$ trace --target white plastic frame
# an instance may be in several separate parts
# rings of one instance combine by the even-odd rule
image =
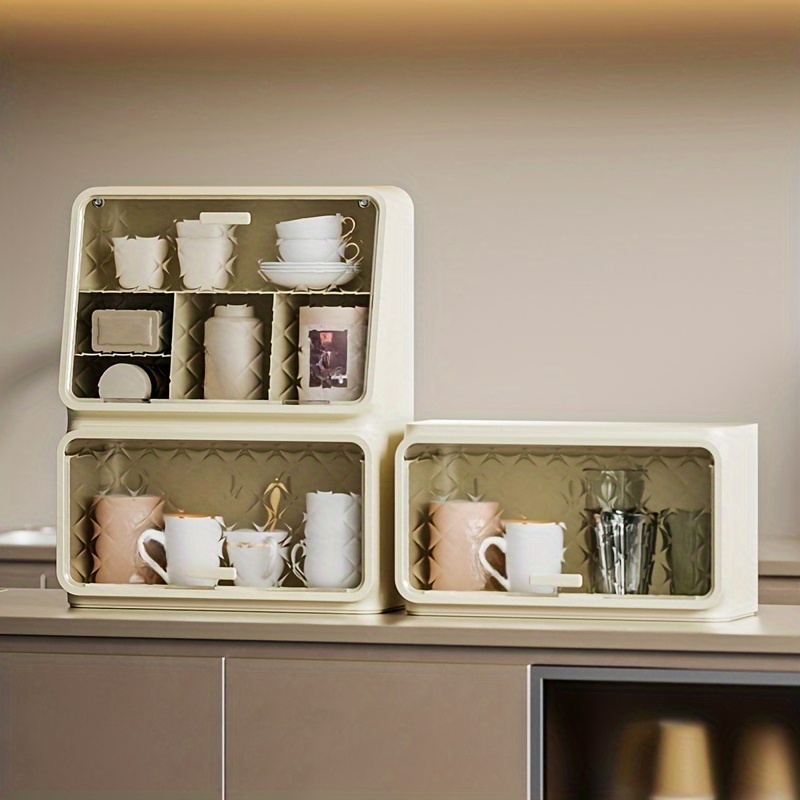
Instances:
[[[758,463],[757,426],[731,424],[515,422],[430,421],[411,424],[395,458],[396,486],[395,515],[395,580],[409,612],[419,614],[490,616],[529,616],[565,619],[574,618],[723,621],[756,614],[758,607]],[[699,447],[707,449],[714,458],[713,498],[712,591],[704,597],[622,596],[566,592],[553,597],[511,594],[498,591],[464,592],[418,589],[412,585],[410,573],[409,464],[405,457],[410,448],[419,445],[524,445],[634,447]]]
[[[385,433],[370,426],[345,432],[335,425],[283,422],[271,425],[260,423],[192,426],[161,423],[147,426],[118,422],[111,426],[86,426],[68,433],[60,442],[58,467],[57,576],[73,606],[190,609],[374,613],[400,605],[391,584],[391,553],[378,532],[391,521],[392,493],[391,471],[392,453]],[[362,584],[354,589],[333,590],[285,587],[269,589],[223,586],[207,589],[138,585],[83,583],[72,578],[70,547],[71,528],[70,511],[71,489],[67,448],[72,441],[84,439],[102,441],[176,439],[192,441],[311,442],[357,444],[363,451],[363,545]]]

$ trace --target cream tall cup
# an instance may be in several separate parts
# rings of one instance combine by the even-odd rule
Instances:
[[[739,745],[735,764],[731,800],[800,800],[800,753],[789,729],[781,725],[764,723],[745,730]]]
[[[661,720],[659,724],[659,729],[653,790],[649,800],[716,800],[708,729],[703,722],[675,720]]]
[[[234,580],[237,575],[235,568],[219,566],[223,553],[222,526],[220,518],[181,514],[166,514],[165,519],[165,531],[150,529],[141,534],[138,541],[138,552],[143,561],[170,585],[212,587],[220,580]],[[157,541],[164,546],[167,559],[166,571],[150,557],[145,548],[148,541]]]

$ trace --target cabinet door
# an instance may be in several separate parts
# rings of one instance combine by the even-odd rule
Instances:
[[[228,660],[226,679],[226,800],[402,800],[431,800],[465,798],[472,800],[524,800],[527,796],[527,676],[524,667],[449,664]]]
[[[0,796],[3,800],[79,798],[83,800],[131,800],[183,798],[218,800],[222,795],[222,663],[220,659],[38,654],[0,654]]]

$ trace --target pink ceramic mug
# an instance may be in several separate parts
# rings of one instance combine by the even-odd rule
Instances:
[[[430,544],[432,551],[430,566],[430,579],[432,588],[436,590],[465,591],[480,591],[486,589],[489,577],[479,558],[479,552],[483,539],[501,533],[500,508],[497,502],[454,501],[432,501],[429,506],[430,518]]]
[[[96,496],[93,506],[95,569],[94,581],[98,583],[160,583],[164,582],[137,555],[137,542],[141,533],[148,528],[164,528],[163,510],[165,502],[161,496],[145,495],[134,496],[110,494]],[[158,555],[163,559],[163,552]]]

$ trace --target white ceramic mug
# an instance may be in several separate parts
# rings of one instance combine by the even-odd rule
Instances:
[[[181,238],[177,239],[178,254],[183,284],[188,289],[223,289],[228,285],[234,250],[234,243],[230,238]]]
[[[345,260],[354,261],[360,254],[360,246],[354,242],[344,242],[340,239],[278,239],[278,248],[282,261],[289,263],[339,263]],[[347,252],[349,248],[355,248],[348,257]]]
[[[340,214],[335,214],[296,219],[282,222],[276,224],[276,231],[279,239],[342,239],[352,235],[357,225],[352,217],[344,217]],[[349,230],[343,231],[344,222],[350,223]]]
[[[115,236],[112,240],[117,278],[121,288],[135,290],[161,289],[164,282],[169,245],[167,240],[159,237],[138,237],[132,238]]]
[[[557,589],[552,586],[531,584],[531,575],[556,575],[561,574],[564,551],[563,539],[566,528],[565,523],[521,521],[504,521],[505,535],[488,537],[481,544],[479,550],[479,559],[484,569],[497,580],[507,591],[521,593],[551,595],[556,594]],[[506,556],[506,576],[502,575],[487,561],[486,554],[491,546],[497,546]]]
[[[138,539],[137,550],[141,559],[170,585],[208,587],[214,587],[219,580],[236,580],[236,568],[219,566],[223,554],[222,519],[213,517],[181,514],[165,514],[165,531],[151,529],[143,532]],[[166,572],[147,552],[146,545],[150,541],[159,542],[165,549],[167,564]]]
[[[272,588],[280,585],[288,557],[288,547],[284,545],[290,536],[290,532],[285,530],[262,531],[243,529],[225,532],[228,557],[232,565],[237,570],[236,585],[258,588]]]
[[[352,539],[346,542],[306,539],[294,545],[291,551],[291,567],[293,571],[308,588],[346,589],[358,587],[361,577],[361,539]],[[302,554],[304,558],[303,567],[299,562]]]

